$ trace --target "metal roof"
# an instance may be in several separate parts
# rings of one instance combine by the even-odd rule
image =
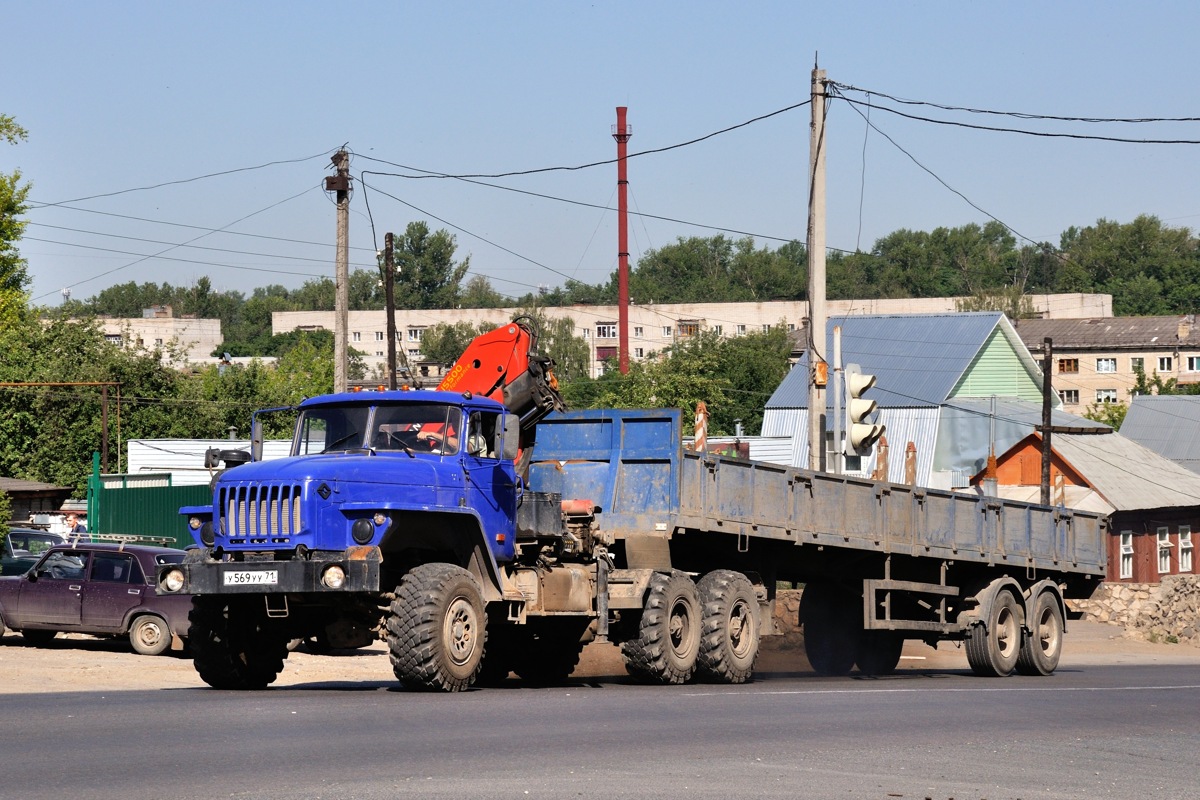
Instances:
[[[1054,434],[1051,440],[1052,449],[1072,467],[1118,511],[1127,511],[1200,506],[1200,476],[1182,467],[1118,433],[1108,435]]]
[[[1001,312],[967,312],[961,313],[894,315],[862,315],[835,317],[828,320],[827,359],[832,362],[833,326],[842,326],[842,364],[858,363],[863,372],[876,375],[877,383],[871,394],[881,408],[897,407],[927,408],[939,406],[949,396],[997,327],[1001,326],[1028,370],[1034,363],[1027,351],[1021,352],[1020,339],[1011,335],[1011,326]],[[789,373],[767,403],[766,409],[808,408],[808,368],[806,354]]]
[[[1200,472],[1200,396],[1184,395],[1140,395],[1132,398],[1127,414],[1121,426],[1121,434],[1162,456],[1194,472]]]
[[[1055,350],[1110,350],[1127,349],[1150,350],[1183,346],[1200,347],[1200,329],[1196,329],[1193,315],[1181,316],[1127,317],[1060,319],[1030,319],[1016,321],[1014,328],[1031,351],[1040,352],[1045,338],[1051,338]]]

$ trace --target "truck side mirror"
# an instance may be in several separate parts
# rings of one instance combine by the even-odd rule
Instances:
[[[505,460],[515,460],[519,450],[520,423],[519,419],[516,415],[505,414],[504,421],[502,457]]]
[[[263,446],[264,436],[262,423],[256,416],[252,421],[250,450],[252,462],[258,462],[262,460]]]

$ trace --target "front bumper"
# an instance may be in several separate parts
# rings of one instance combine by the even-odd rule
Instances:
[[[377,547],[355,547],[340,553],[329,553],[308,559],[233,561],[204,560],[159,566],[155,590],[159,595],[210,594],[345,593],[380,591],[381,554]],[[339,567],[345,579],[334,589],[323,580],[331,567]],[[182,575],[182,584],[176,589],[174,580],[176,572]]]

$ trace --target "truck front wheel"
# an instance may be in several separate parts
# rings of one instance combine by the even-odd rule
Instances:
[[[656,573],[650,582],[639,627],[639,638],[623,643],[622,649],[627,671],[634,677],[644,681],[665,684],[681,684],[687,682],[696,670],[700,641],[700,605],[695,583],[684,572],[674,571],[668,574]]]
[[[244,690],[263,689],[275,680],[282,669],[287,653],[288,637],[268,628],[263,598],[253,595],[243,598],[198,595],[194,597],[190,615],[189,644],[195,667],[201,678],[213,688]]]
[[[485,645],[486,619],[481,591],[474,577],[465,569],[445,562],[419,565],[405,575],[389,608],[387,624],[389,651],[394,674],[406,687],[451,692],[463,691],[471,685],[480,669]]]

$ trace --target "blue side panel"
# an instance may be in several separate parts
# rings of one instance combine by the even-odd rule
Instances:
[[[539,423],[533,463],[530,468],[530,487],[535,491],[560,492],[564,499],[590,499],[603,509],[605,528],[616,533],[646,533],[671,528],[679,508],[679,473],[682,456],[681,412],[677,409],[625,410],[605,409],[556,413]]]

